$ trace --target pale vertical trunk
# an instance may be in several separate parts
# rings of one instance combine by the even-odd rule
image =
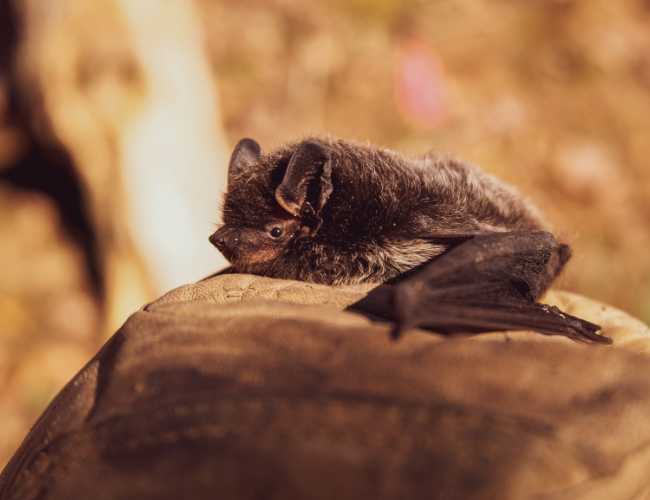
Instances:
[[[88,209],[99,239],[100,260],[106,285],[105,333],[111,333],[133,311],[165,289],[202,277],[224,263],[206,241],[216,221],[219,198],[225,177],[223,141],[215,85],[203,43],[202,27],[193,1],[183,0],[22,0],[17,2],[25,30],[18,52],[17,64],[21,90],[45,141],[52,140],[68,152],[81,177],[88,199]]]
[[[201,278],[224,263],[223,258],[206,242],[216,223],[220,192],[225,188],[224,143],[218,120],[219,112],[216,90],[206,53],[202,31],[194,3],[187,0],[117,0],[126,19],[134,52],[144,79],[146,91],[142,107],[122,139],[123,170],[130,173],[125,179],[131,210],[131,226],[138,242],[148,257],[147,261],[160,287],[167,289]]]

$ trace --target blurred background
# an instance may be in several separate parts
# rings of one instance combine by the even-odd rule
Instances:
[[[558,286],[619,307],[649,323],[650,319],[650,8],[649,0],[434,0],[336,0],[325,2],[290,0],[0,0],[0,468],[48,402],[135,308],[175,286],[199,279],[224,265],[206,239],[216,224],[230,148],[242,136],[254,137],[267,149],[312,134],[328,134],[368,141],[413,155],[435,149],[470,161],[518,186],[545,212],[557,234],[574,247],[574,257]]]

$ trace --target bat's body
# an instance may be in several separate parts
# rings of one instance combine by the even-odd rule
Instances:
[[[552,283],[571,254],[568,246],[560,244],[545,229],[537,211],[512,188],[472,166],[453,160],[429,155],[413,160],[391,151],[342,140],[309,139],[263,155],[256,142],[246,138],[237,145],[230,161],[228,187],[224,204],[224,225],[210,239],[224,253],[237,271],[330,284],[344,284],[366,282],[391,283],[379,287],[353,308],[397,322],[397,329],[420,325],[442,332],[529,329],[586,340],[609,341],[595,333],[599,327],[534,302]]]

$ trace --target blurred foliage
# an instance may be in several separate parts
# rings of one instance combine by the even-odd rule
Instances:
[[[304,2],[296,0],[197,0],[205,27],[206,48],[217,80],[223,124],[231,144],[244,135],[256,138],[267,149],[310,134],[325,134],[365,140],[416,155],[432,149],[466,159],[520,187],[545,213],[557,233],[574,247],[574,257],[559,285],[619,307],[650,323],[650,165],[650,2],[646,0],[437,0],[335,0],[328,2]],[[97,310],[89,297],[77,250],[66,240],[53,207],[43,200],[0,186],[0,215],[2,275],[0,282],[0,413],[3,424],[0,452],[1,465],[46,403],[96,347],[90,333],[96,329]],[[0,170],[24,147],[18,132],[0,125]],[[0,111],[4,101],[0,74]]]
[[[0,185],[0,221],[3,237],[0,247],[0,259],[3,263],[0,284],[0,418],[2,425],[0,432],[0,465],[11,454],[37,416],[52,397],[86,361],[96,346],[97,311],[85,282],[82,261],[78,251],[65,240],[60,222],[53,205],[37,195],[11,192]]]

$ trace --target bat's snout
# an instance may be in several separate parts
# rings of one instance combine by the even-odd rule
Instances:
[[[209,238],[210,243],[216,247],[219,248],[224,246],[225,244],[225,237],[217,232],[214,232]]]
[[[226,258],[230,259],[233,254],[233,249],[236,248],[239,243],[240,238],[230,230],[224,226],[222,226],[209,237],[210,243],[216,247]]]

